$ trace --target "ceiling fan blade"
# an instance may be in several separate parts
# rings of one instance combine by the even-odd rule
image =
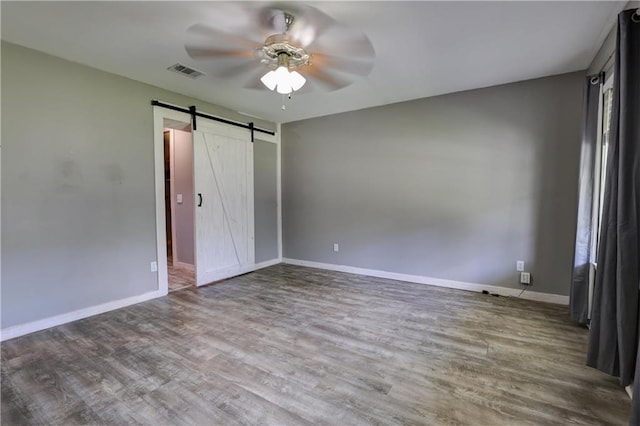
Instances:
[[[268,70],[260,63],[254,60],[249,61],[243,61],[236,64],[219,69],[213,72],[214,75],[221,78],[231,78],[239,76],[247,73],[251,71],[258,70],[263,73],[261,75],[265,74]]]
[[[232,50],[224,49],[219,49],[204,47],[186,45],[185,48],[190,57],[196,59],[219,58],[255,58],[255,51],[248,49],[236,49]]]
[[[191,58],[199,60],[207,60],[206,71],[211,75],[221,78],[231,78],[245,73],[261,65],[256,59],[256,50],[261,44],[244,37],[226,33],[202,24],[195,24],[188,29],[189,38],[195,42],[185,44],[185,50]]]
[[[311,63],[316,66],[328,70],[332,69],[346,73],[353,74],[361,76],[365,76],[369,75],[373,67],[374,63],[373,59],[368,58],[360,60],[347,57],[343,57],[319,53],[313,53],[311,56]]]
[[[301,46],[305,48],[313,43],[317,39],[327,32],[339,25],[334,19],[315,8],[306,5],[302,11],[301,16],[295,20],[289,31],[289,33],[294,41],[297,41]]]
[[[319,84],[329,91],[339,90],[351,84],[351,80],[339,76],[327,70],[323,70],[310,64],[309,66],[299,68],[299,72],[305,77],[310,79]]]
[[[285,12],[282,7],[272,4],[271,5],[257,9],[250,10],[253,15],[254,13],[254,20],[258,25],[261,30],[271,33],[283,33],[286,31],[285,18]]]
[[[257,23],[259,28],[267,35],[276,34],[282,34],[286,33],[293,42],[302,47],[306,47],[322,34],[337,24],[334,19],[317,9],[308,5],[296,4],[289,2],[279,2],[251,11],[254,16],[253,20]],[[293,17],[293,22],[287,30],[285,15],[289,15]]]
[[[359,34],[347,31],[331,31],[324,36],[315,40],[312,44],[307,47],[307,52],[330,52],[335,56],[345,56],[350,58],[367,59],[375,59],[375,51],[368,37],[363,34]]]
[[[243,87],[247,89],[269,91],[269,89],[264,85],[260,79],[266,73],[266,69],[261,69],[253,75]]]
[[[262,41],[257,41],[250,39],[245,36],[241,36],[225,32],[203,24],[195,24],[188,28],[187,31],[188,35],[192,38],[196,36],[200,37],[200,40],[208,42],[213,45],[220,46],[227,46],[231,49],[242,47],[250,49],[256,49],[261,46]]]

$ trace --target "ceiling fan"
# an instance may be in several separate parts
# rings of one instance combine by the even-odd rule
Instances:
[[[241,14],[240,19],[229,19],[218,24],[195,24],[188,29],[189,42],[184,47],[191,58],[206,61],[209,73],[220,78],[231,78],[253,73],[246,78],[245,88],[274,90],[284,95],[301,90],[308,79],[312,86],[331,91],[348,86],[359,76],[366,76],[372,71],[375,57],[374,49],[367,36],[359,31],[341,24],[312,6],[289,3],[265,5],[244,3],[236,9]],[[229,25],[225,29],[225,23],[242,21],[242,25]],[[303,92],[312,90],[307,84]]]

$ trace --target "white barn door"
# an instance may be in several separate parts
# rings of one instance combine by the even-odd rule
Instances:
[[[250,140],[250,130],[234,127],[198,117],[197,122],[197,130],[193,131],[195,203],[195,216],[196,282],[198,286],[251,271],[255,263],[253,185],[253,145]]]

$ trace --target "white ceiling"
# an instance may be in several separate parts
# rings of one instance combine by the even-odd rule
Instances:
[[[243,22],[242,16],[234,16],[235,4],[217,2],[13,2],[1,1],[2,38],[11,42],[217,104],[238,111],[277,122],[286,122],[425,97],[586,69],[626,2],[368,2],[321,2],[309,3],[341,23],[363,32],[370,38],[376,53],[375,67],[367,77],[360,77],[350,86],[333,92],[319,91],[295,95],[281,111],[282,97],[276,93],[243,88],[245,76],[222,80],[209,75],[193,80],[165,69],[178,62],[207,72],[207,63],[189,58],[185,51],[186,31],[192,24],[202,23],[221,28]]]

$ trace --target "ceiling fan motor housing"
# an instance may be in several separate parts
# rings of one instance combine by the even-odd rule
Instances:
[[[262,63],[275,68],[281,64],[282,60],[282,55],[287,55],[288,59],[288,65],[290,69],[296,68],[301,66],[308,65],[310,60],[310,56],[306,50],[291,43],[286,34],[274,34],[266,39],[264,45],[257,49],[257,55]]]

